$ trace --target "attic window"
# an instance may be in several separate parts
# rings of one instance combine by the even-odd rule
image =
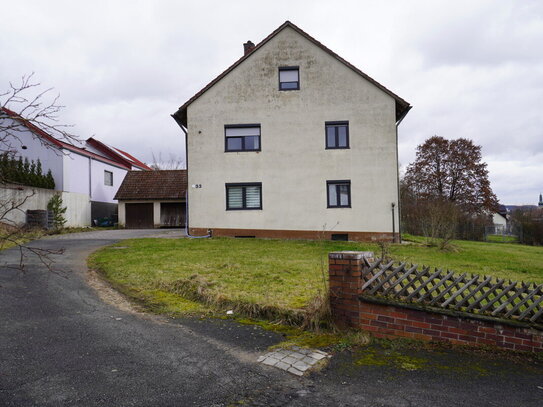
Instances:
[[[300,90],[299,77],[299,67],[279,67],[279,90]]]

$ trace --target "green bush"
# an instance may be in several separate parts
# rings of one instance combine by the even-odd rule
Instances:
[[[53,213],[53,225],[55,229],[59,229],[63,228],[63,227],[66,222],[64,215],[66,212],[67,208],[62,206],[63,202],[62,198],[60,194],[55,194],[49,201],[47,205],[47,210]]]

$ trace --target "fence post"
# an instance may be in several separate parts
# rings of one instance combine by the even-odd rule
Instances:
[[[364,258],[371,262],[374,260],[374,252],[349,251],[329,252],[329,279],[330,303],[333,321],[339,326],[346,327],[358,327],[360,324],[360,319],[361,303],[358,298],[362,291],[363,282],[361,277],[364,266]]]

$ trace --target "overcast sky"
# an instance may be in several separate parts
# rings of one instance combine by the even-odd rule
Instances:
[[[412,104],[413,108],[400,127],[400,161],[403,168],[415,159],[415,147],[434,134],[448,138],[467,137],[483,147],[483,157],[488,164],[493,190],[503,204],[536,204],[539,193],[543,191],[543,0],[370,1],[313,0],[237,1],[68,1],[44,0],[11,2],[0,0],[0,91],[26,73],[35,72],[35,78],[45,86],[55,88],[65,109],[62,113],[62,121],[76,125],[74,132],[83,139],[93,136],[104,142],[126,150],[146,162],[152,162],[152,154],[165,160],[183,155],[184,143],[181,130],[170,116],[183,103],[242,55],[242,42],[249,40],[258,43],[286,20],[291,21],[376,80]]]

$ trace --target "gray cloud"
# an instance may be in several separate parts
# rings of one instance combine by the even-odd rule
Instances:
[[[96,1],[91,3],[29,0],[10,4],[9,12],[0,16],[0,89],[23,74],[35,71],[38,79],[46,86],[54,86],[66,107],[62,119],[76,125],[75,131],[84,138],[94,134],[104,142],[120,147],[148,162],[161,152],[167,156],[173,151],[183,154],[184,143],[181,132],[169,114],[242,55],[242,42],[261,40],[288,18],[381,83],[412,103],[414,107],[400,127],[400,161],[405,166],[415,158],[415,146],[434,133],[449,138],[466,137],[483,146],[484,158],[488,161],[493,188],[502,202],[510,204],[533,203],[542,189],[543,117],[539,112],[543,95],[543,4],[537,0],[515,1],[386,1],[278,1],[267,4],[244,0],[227,2],[206,0],[195,2],[163,1]]]

